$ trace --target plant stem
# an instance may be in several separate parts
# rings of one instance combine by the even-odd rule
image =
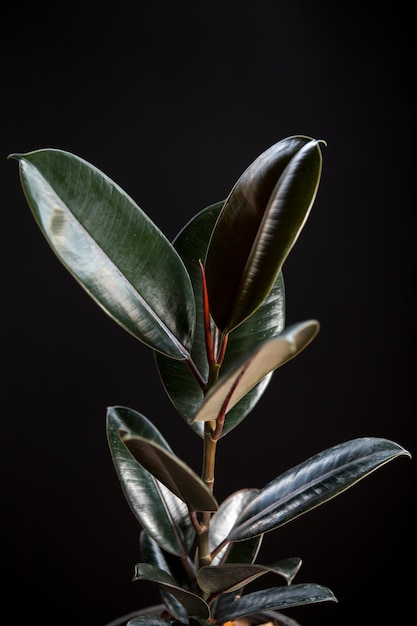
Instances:
[[[205,395],[217,381],[227,345],[228,335],[223,336],[220,345],[220,349],[217,353],[218,341],[218,329],[214,326],[214,338],[212,332],[209,300],[204,267],[200,259],[199,263],[201,272],[202,286],[203,309],[206,352],[209,369],[209,376],[204,391]],[[224,413],[215,419],[205,422],[202,480],[213,495],[214,487],[215,461],[217,442],[221,433],[224,421]],[[202,512],[199,539],[199,561],[200,567],[211,564],[212,558],[209,544],[211,511]]]
[[[217,442],[212,440],[212,435],[216,425],[215,421],[211,421],[205,423],[204,444],[203,465],[202,478],[208,489],[213,493],[214,487],[215,457],[216,453]],[[200,567],[211,563],[211,557],[209,545],[209,535],[211,512],[202,512],[202,524],[203,529],[199,537],[199,555]]]

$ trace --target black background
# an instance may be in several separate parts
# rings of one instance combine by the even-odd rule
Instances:
[[[150,351],[121,330],[90,300],[53,255],[32,218],[20,187],[17,162],[6,159],[8,154],[52,146],[73,152],[96,165],[127,191],[170,239],[201,208],[224,198],[244,169],[266,148],[290,134],[304,134],[325,140],[323,178],[312,214],[284,268],[287,294],[287,324],[315,317],[321,324],[320,334],[302,355],[278,371],[254,413],[220,445],[216,487],[219,500],[240,487],[262,486],[278,474],[324,448],[352,438],[370,435],[394,439],[415,454],[414,209],[415,176],[411,22],[399,3],[388,9],[361,4],[259,0],[252,2],[116,2],[77,5],[18,3],[9,6],[2,28],[2,261],[2,544],[3,608],[11,623],[22,624],[36,618],[44,625],[101,626],[119,615],[158,600],[149,583],[131,582],[134,564],[139,560],[137,523],[124,500],[112,466],[105,435],[105,408],[120,403],[142,412],[158,426],[178,455],[198,471],[200,466],[200,441],[185,425],[161,390]],[[414,462],[402,458],[392,462],[341,496],[265,537],[259,561],[267,564],[287,556],[301,556],[304,562],[295,582],[317,582],[331,587],[340,602],[287,610],[305,626],[402,623],[414,609],[412,556],[414,529]]]

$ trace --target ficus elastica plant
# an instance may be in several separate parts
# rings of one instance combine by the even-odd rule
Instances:
[[[283,269],[316,201],[326,142],[298,134],[276,142],[253,161],[222,200],[198,211],[170,242],[150,218],[112,179],[79,156],[54,148],[9,155],[18,162],[22,189],[37,224],[63,266],[106,314],[152,352],[162,392],[168,394],[171,410],[192,429],[195,442],[201,451],[201,467],[193,469],[173,452],[173,448],[151,421],[136,408],[119,405],[106,407],[106,424],[109,449],[124,496],[137,521],[142,561],[132,564],[133,580],[152,584],[159,592],[162,609],[157,613],[131,615],[118,623],[139,626],[233,624],[239,619],[276,611],[277,625],[282,610],[301,605],[337,601],[331,590],[322,584],[294,582],[301,565],[300,557],[285,558],[266,564],[256,562],[264,536],[331,499],[395,458],[410,455],[399,443],[376,437],[356,438],[325,449],[275,477],[262,488],[241,488],[219,503],[215,492],[223,477],[216,474],[216,459],[221,450],[223,437],[229,437],[245,418],[254,419],[253,410],[280,368],[306,350],[319,332],[319,322],[313,318],[286,325]],[[259,590],[259,579],[264,576],[277,584]],[[256,591],[250,585],[258,580]]]

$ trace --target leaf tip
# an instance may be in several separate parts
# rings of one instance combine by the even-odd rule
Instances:
[[[21,157],[22,159],[22,155],[19,153],[12,153],[7,156],[7,160],[12,159],[16,160],[20,160]]]

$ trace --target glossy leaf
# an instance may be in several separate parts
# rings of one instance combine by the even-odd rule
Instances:
[[[217,507],[217,502],[204,483],[194,471],[181,460],[161,445],[150,439],[129,433],[121,432],[121,437],[123,442],[140,465],[148,471],[155,478],[163,484],[175,495],[186,503],[189,508],[195,511],[215,511]]]
[[[208,207],[196,215],[181,231],[173,241],[174,246],[184,262],[192,281],[196,303],[196,329],[191,354],[194,362],[204,381],[208,379],[208,368],[204,335],[201,273],[198,260],[205,257],[209,239],[223,202]],[[253,350],[261,341],[277,335],[283,330],[285,321],[285,300],[283,279],[280,273],[266,300],[249,319],[238,327],[230,334],[227,351],[220,374],[221,377],[230,370],[231,366]],[[165,390],[176,408],[186,421],[202,437],[205,426],[201,423],[191,421],[203,400],[203,392],[185,363],[156,352],[156,362]],[[268,375],[253,389],[229,412],[223,429],[222,437],[239,424],[254,407],[270,382],[271,375]]]
[[[136,338],[152,348],[179,359],[185,359],[191,346],[195,320],[195,310],[191,282],[180,258],[168,240],[131,198],[102,172],[82,159],[70,153],[53,149],[46,149],[24,154],[11,155],[19,160],[21,181],[28,203],[41,230],[55,253],[67,269],[108,315]]]
[[[228,546],[223,559],[223,563],[250,563],[254,562],[259,552],[263,539],[263,535],[258,535],[258,536],[242,541],[232,543],[228,542]]]
[[[241,617],[251,615],[263,611],[276,610],[285,609],[291,607],[328,601],[337,601],[333,593],[326,587],[320,585],[308,583],[300,584],[283,587],[275,587],[243,595],[241,598],[234,600],[229,598],[228,601],[222,601],[218,606],[215,617],[221,623]]]
[[[254,312],[265,299],[276,279],[283,264],[301,231],[312,207],[317,191],[321,174],[322,158],[319,141],[303,136],[293,136],[278,142],[259,156],[240,177],[226,200],[218,219],[209,244],[205,266],[211,313],[218,328],[225,333],[233,329]]]
[[[264,487],[246,508],[228,538],[232,541],[240,541],[275,529],[306,512],[320,505],[344,491],[383,465],[400,456],[410,456],[408,452],[398,444],[383,438],[359,438],[335,446],[321,452],[281,475]]]
[[[218,509],[211,518],[210,526],[209,549],[211,553],[225,540],[232,529],[243,510],[260,490],[252,488],[246,488],[233,493],[221,503]],[[250,563],[254,561],[257,555],[261,542],[262,536],[249,540],[226,546],[215,555],[211,565],[219,565],[226,556],[226,562],[238,562]],[[234,551],[233,558],[228,557],[230,549]]]
[[[282,333],[275,338],[265,341],[242,362],[216,383],[208,393],[194,418],[195,421],[207,421],[215,419],[220,415],[224,407],[229,410],[265,376],[293,358],[298,354],[311,342],[318,332],[319,328],[318,321],[311,320],[287,327]]]
[[[197,580],[200,587],[203,591],[209,594],[213,594],[226,593],[235,591],[268,573],[274,573],[284,577],[287,582],[295,576],[293,563],[283,562],[282,567],[278,564],[274,566],[265,566],[257,564],[248,564],[244,563],[232,564],[227,564],[216,566],[206,566],[199,569],[197,575]],[[297,572],[301,562],[297,559],[296,568]]]
[[[147,580],[166,589],[170,593],[183,605],[188,615],[197,615],[205,619],[210,618],[210,610],[206,602],[197,595],[177,586],[175,580],[167,573],[152,565],[145,563],[138,563],[135,567],[135,572],[133,580]]]
[[[107,416],[107,435],[110,449],[116,471],[124,494],[136,518],[149,535],[166,551],[179,556],[187,554],[193,542],[195,534],[189,518],[188,509],[184,502],[176,496],[155,478],[135,460],[119,436],[119,431],[135,433],[139,435],[145,435],[170,451],[170,447],[156,428],[144,416],[129,408],[120,406],[108,407]]]
[[[171,623],[161,617],[154,617],[150,616],[148,617],[144,615],[143,617],[135,617],[127,622],[126,626],[166,626]]]
[[[175,580],[177,585],[184,589],[188,589],[190,592],[189,584],[183,564],[183,560],[164,552],[152,538],[147,533],[142,530],[140,536],[140,550],[143,561],[160,569],[166,572]],[[182,604],[163,587],[159,587],[159,591],[161,599],[165,606],[174,617],[181,621],[187,621],[187,614]],[[188,565],[189,570],[195,577],[194,567],[188,558],[184,557],[185,561]]]

